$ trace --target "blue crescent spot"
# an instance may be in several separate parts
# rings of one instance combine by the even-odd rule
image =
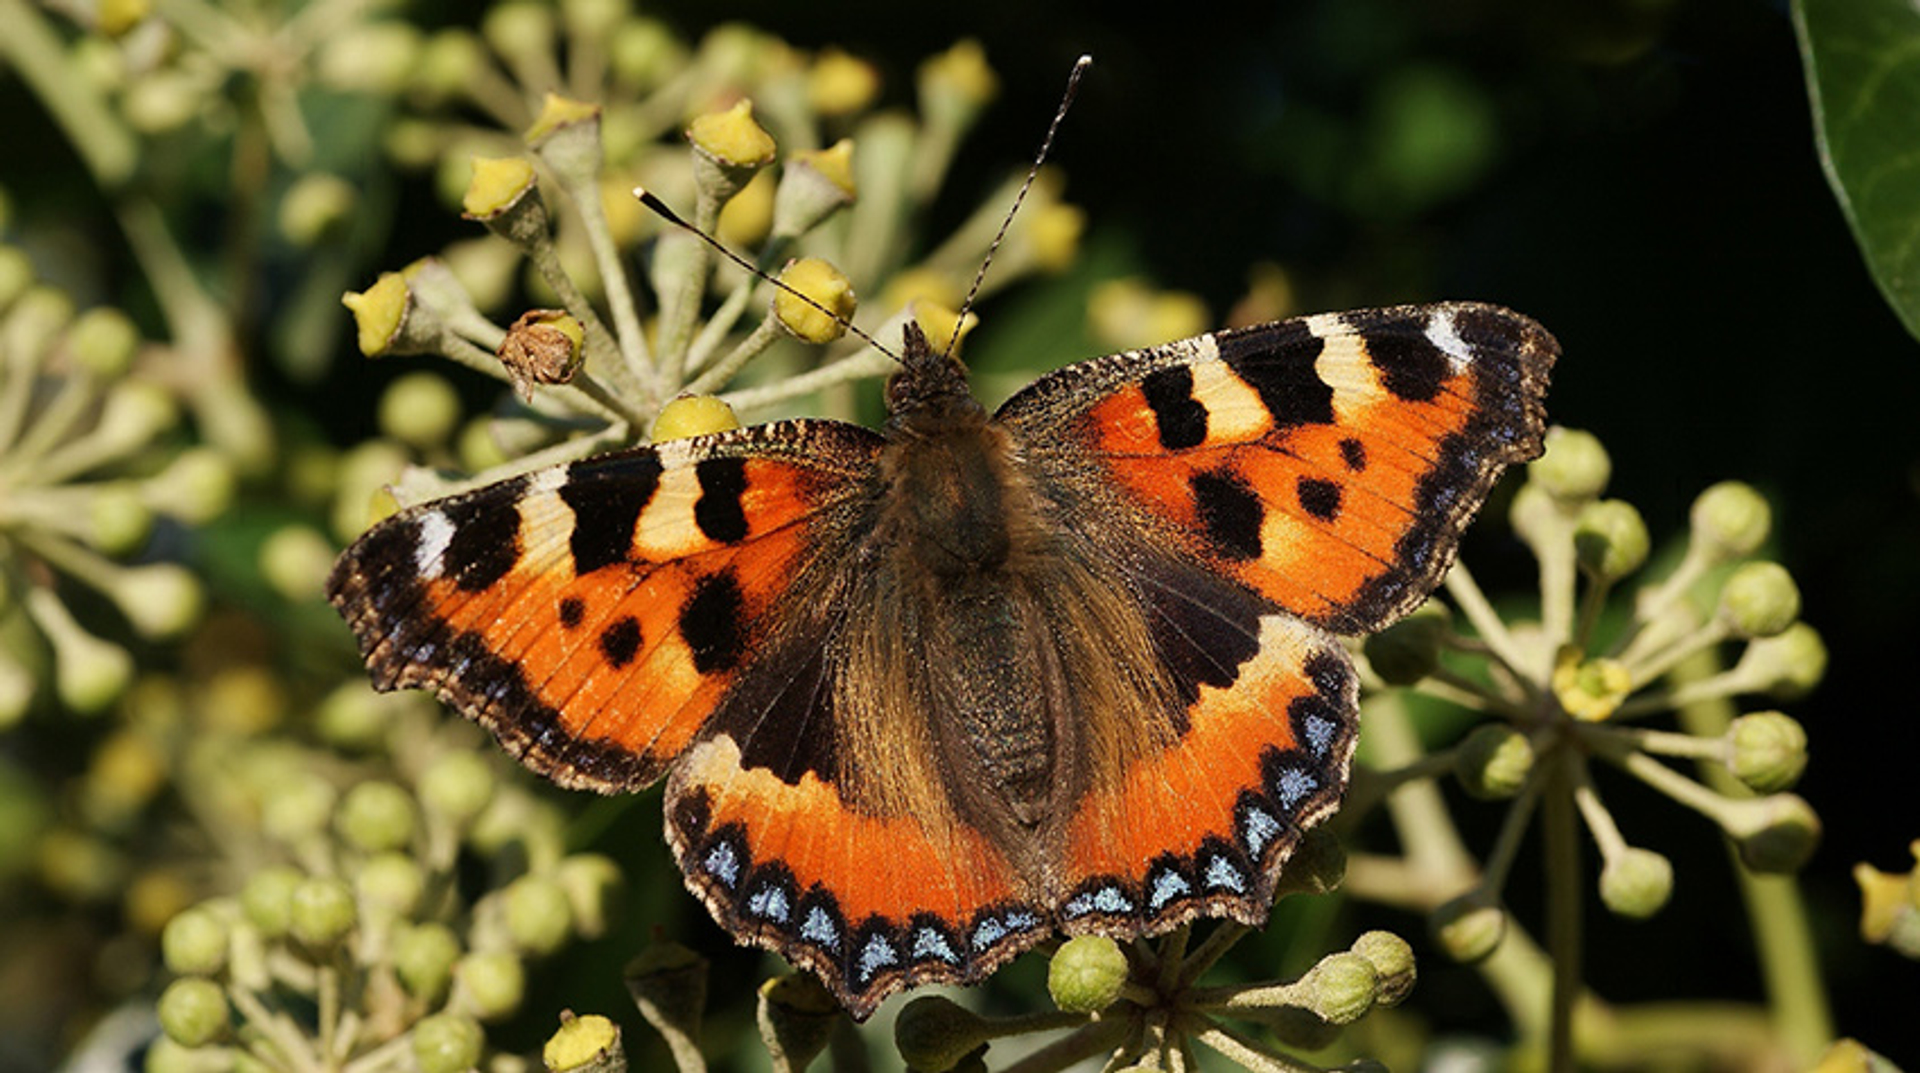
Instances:
[[[776,886],[763,888],[750,896],[748,903],[749,913],[782,923],[787,921],[791,909],[785,891]]]
[[[1305,731],[1310,751],[1316,756],[1325,756],[1338,730],[1337,725],[1329,720],[1316,716],[1305,719]]]
[[[1149,900],[1150,907],[1156,910],[1163,908],[1174,899],[1192,892],[1191,884],[1177,872],[1169,870],[1151,880],[1152,890]]]
[[[1319,781],[1306,771],[1294,767],[1282,772],[1275,788],[1276,795],[1284,808],[1290,811],[1296,807],[1300,801],[1318,789]]]
[[[708,852],[703,861],[703,868],[709,874],[719,879],[724,885],[731,887],[738,881],[740,864],[732,845],[724,841],[715,844]]]
[[[959,958],[943,934],[930,927],[922,927],[915,932],[912,955],[915,961],[932,957],[950,964],[958,963]]]
[[[1009,934],[1007,927],[1000,920],[990,917],[977,922],[973,932],[971,943],[978,950],[987,949]]]
[[[859,975],[862,980],[868,979],[881,968],[897,963],[899,956],[893,945],[880,935],[873,935],[863,947],[858,957]]]
[[[1240,869],[1224,856],[1215,856],[1210,861],[1205,872],[1205,883],[1211,889],[1227,889],[1239,893],[1245,893],[1245,879]]]
[[[1251,856],[1256,859],[1260,857],[1266,846],[1284,830],[1279,821],[1269,812],[1260,808],[1248,808],[1246,812],[1242,834],[1242,840]]]
[[[839,935],[831,916],[822,908],[815,906],[809,911],[801,925],[799,933],[802,939],[829,950],[837,950],[839,946]]]

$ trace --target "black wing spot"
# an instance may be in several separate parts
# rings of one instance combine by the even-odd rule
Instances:
[[[562,626],[568,629],[578,628],[584,617],[584,603],[578,596],[567,596],[560,601],[557,609],[559,618]]]
[[[1333,522],[1339,517],[1343,501],[1343,491],[1338,483],[1325,479],[1302,477],[1296,482],[1296,490],[1301,507],[1316,519],[1325,522]]]
[[[704,676],[729,670],[739,663],[745,652],[745,634],[743,624],[745,601],[737,580],[731,570],[703,578],[681,610],[678,624],[681,635],[691,651],[696,670]]]
[[[1141,381],[1141,389],[1154,415],[1161,446],[1169,450],[1192,448],[1204,442],[1208,425],[1208,413],[1205,407],[1192,398],[1193,376],[1190,366],[1173,366],[1152,372]]]
[[[1229,470],[1198,473],[1192,477],[1190,483],[1206,540],[1216,553],[1229,560],[1246,561],[1259,558],[1262,552],[1261,527],[1265,511],[1260,499],[1241,476]]]
[[[742,500],[746,487],[744,458],[710,458],[696,464],[696,473],[701,489],[701,495],[694,508],[695,521],[703,534],[716,543],[735,543],[748,535],[748,524],[744,512]]]
[[[1349,437],[1340,441],[1339,448],[1343,460],[1349,469],[1356,473],[1364,471],[1368,463],[1367,452],[1364,443],[1358,439]]]
[[[619,461],[589,460],[572,464],[558,494],[574,514],[574,528],[569,541],[576,575],[583,575],[629,559],[638,518],[657,490],[662,469],[658,456],[648,451]]]
[[[642,634],[637,620],[631,615],[618,619],[601,632],[598,642],[600,650],[613,667],[623,668],[633,662],[642,644]]]
[[[1380,372],[1383,386],[1397,398],[1412,402],[1428,402],[1436,397],[1451,373],[1447,356],[1420,332],[1394,331],[1365,335],[1367,353],[1372,363]]]
[[[1328,424],[1334,422],[1333,388],[1318,376],[1315,366],[1325,342],[1311,332],[1305,321],[1290,321],[1234,333],[1219,333],[1221,355],[1233,372],[1256,390],[1278,430],[1309,424]]]
[[[442,512],[453,530],[442,558],[443,571],[463,592],[475,592],[489,588],[511,571],[521,554],[519,512],[510,506],[521,498],[525,480],[520,478],[495,487],[482,496],[445,507]]]

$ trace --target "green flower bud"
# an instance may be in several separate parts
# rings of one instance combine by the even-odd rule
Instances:
[[[411,73],[412,85],[433,105],[462,93],[480,77],[487,63],[484,46],[472,32],[463,28],[452,28],[436,32],[424,43]]]
[[[296,179],[282,198],[277,213],[279,230],[294,246],[306,248],[314,247],[342,228],[356,209],[358,194],[354,186],[338,176],[321,173],[311,173]]]
[[[978,1015],[939,995],[924,995],[914,999],[901,1009],[894,1026],[895,1049],[910,1068],[933,1073],[954,1069],[963,1059],[984,1048],[992,1036],[991,1026]]]
[[[363,22],[327,35],[315,66],[322,82],[330,88],[358,94],[392,96],[403,92],[409,83],[422,49],[421,32],[408,23],[397,20]]]
[[[306,878],[299,870],[289,865],[267,865],[249,876],[240,892],[240,903],[244,917],[268,939],[278,939],[288,934],[291,928],[293,894]]]
[[[392,949],[395,971],[406,990],[429,1007],[438,1005],[452,981],[455,965],[462,953],[459,939],[447,925],[437,922],[428,922],[401,928],[394,937]]]
[[[1433,936],[1448,956],[1461,963],[1470,964],[1483,960],[1493,952],[1502,941],[1507,923],[1507,915],[1492,896],[1483,891],[1475,890],[1443,904],[1431,915],[1429,923]]]
[[[405,374],[393,381],[382,395],[378,409],[378,424],[383,434],[416,449],[429,451],[446,443],[461,420],[461,403],[457,394],[445,378],[429,371]]]
[[[1750,641],[1733,671],[1747,684],[1748,690],[1767,694],[1779,700],[1794,700],[1810,692],[1823,678],[1829,655],[1819,634],[1805,622],[1796,622],[1780,633]]]
[[[373,752],[380,751],[395,723],[396,716],[413,702],[406,693],[375,693],[363,682],[348,681],[334,688],[322,699],[315,716],[315,726],[322,740],[336,748]]]
[[[66,293],[50,285],[34,283],[27,286],[17,297],[8,313],[5,325],[6,341],[12,357],[32,356],[41,359],[70,324],[75,314],[73,301]]]
[[[1566,539],[1568,522],[1565,510],[1540,484],[1528,481],[1516,491],[1509,509],[1509,523],[1516,534],[1538,555],[1544,554],[1544,550],[1555,547],[1558,541]]]
[[[1307,831],[1296,846],[1276,884],[1275,899],[1293,894],[1325,894],[1337,889],[1345,878],[1347,859],[1345,849],[1339,838],[1323,827],[1316,827]]]
[[[142,483],[141,491],[148,509],[171,516],[189,525],[204,525],[224,513],[233,500],[237,484],[237,476],[232,462],[217,449],[196,446],[183,451],[160,473]]]
[[[623,974],[627,989],[649,1022],[664,1032],[673,1031],[690,1038],[697,1037],[706,1001],[709,962],[686,946],[671,942],[655,942],[642,950],[625,968]]]
[[[508,932],[518,948],[529,954],[541,956],[553,953],[566,944],[572,932],[572,918],[566,891],[556,882],[543,876],[527,875],[513,881],[504,891],[505,918]]]
[[[167,1037],[184,1047],[197,1048],[213,1043],[225,1033],[229,1024],[229,1013],[225,993],[219,985],[203,977],[186,977],[173,981],[162,993],[157,1004],[158,1020]]]
[[[1350,947],[1351,951],[1371,963],[1376,973],[1378,982],[1377,1002],[1383,1006],[1397,1006],[1411,993],[1417,978],[1417,968],[1412,947],[1405,939],[1388,931],[1374,930],[1361,934]]]
[[[676,35],[665,25],[657,20],[643,17],[624,20],[612,35],[608,48],[610,65],[616,78],[629,85],[640,88],[650,88],[682,68],[686,62],[685,49]]]
[[[269,837],[294,846],[324,830],[338,799],[338,793],[331,783],[316,772],[291,773],[284,784],[270,788],[263,803],[262,825]]]
[[[103,711],[122,695],[131,682],[134,670],[132,658],[124,648],[87,633],[75,624],[71,630],[49,631],[47,635],[54,647],[56,691],[63,705],[76,712],[89,715]]]
[[[1791,576],[1784,567],[1772,562],[1749,562],[1739,567],[1729,576],[1720,593],[1718,614],[1736,636],[1751,638],[1776,636],[1797,621],[1801,607],[1800,594]]]
[[[1373,1008],[1379,989],[1379,975],[1372,963],[1360,954],[1342,952],[1326,956],[1296,984],[1296,993],[1304,1002],[1304,1008],[1329,1025],[1346,1025],[1358,1020]]]
[[[1096,1013],[1109,1007],[1120,998],[1121,992],[1129,977],[1129,966],[1125,956],[1116,942],[1107,936],[1086,935],[1069,938],[1054,955],[1049,964],[1048,987],[1056,1005],[1064,1011],[1078,1013]]]
[[[857,306],[857,299],[847,278],[835,266],[816,258],[802,258],[789,263],[778,277],[787,287],[777,290],[772,301],[773,315],[782,328],[804,342],[819,344],[830,342],[841,337]]]
[[[421,773],[417,787],[420,803],[429,815],[458,828],[463,828],[482,812],[492,798],[497,779],[492,763],[478,753],[463,751],[447,751],[435,758]]]
[[[1611,466],[1610,458],[1598,438],[1588,432],[1556,426],[1549,429],[1545,436],[1545,450],[1541,457],[1527,464],[1529,481],[1537,484],[1559,501],[1572,503],[1596,499],[1605,488],[1610,478]]]
[[[1796,795],[1783,793],[1759,798],[1728,803],[1720,818],[1723,829],[1733,838],[1742,861],[1753,871],[1770,874],[1795,872],[1803,866],[1817,847],[1821,832],[1820,820],[1806,801]]]
[[[96,549],[109,556],[121,556],[133,553],[145,544],[152,531],[154,516],[137,486],[132,482],[103,482],[94,488],[86,503],[88,526],[87,541]]]
[[[1727,562],[1753,554],[1763,545],[1770,531],[1771,515],[1769,503],[1748,484],[1728,480],[1709,487],[1694,501],[1690,515],[1692,545],[1706,556],[1709,563]]]
[[[1608,499],[1589,502],[1582,508],[1574,530],[1574,542],[1579,565],[1602,582],[1613,582],[1634,572],[1646,561],[1651,545],[1646,525],[1637,509],[1622,500]]]
[[[1475,728],[1462,742],[1454,756],[1454,775],[1470,795],[1485,800],[1511,799],[1525,785],[1533,770],[1535,754],[1530,740],[1506,723],[1486,723]]]
[[[35,276],[30,258],[17,247],[10,245],[0,245],[0,312],[4,312],[29,291]]]
[[[287,601],[306,602],[320,598],[336,554],[336,547],[318,530],[298,523],[280,526],[262,543],[258,560],[260,572],[271,588]]]
[[[175,974],[211,976],[220,972],[226,965],[230,939],[230,929],[226,920],[217,911],[203,905],[187,909],[170,919],[161,933],[161,945],[164,963]]]
[[[410,844],[416,827],[415,805],[411,796],[401,787],[385,781],[370,780],[353,786],[343,798],[334,820],[336,829],[348,843],[368,853],[405,848]]]
[[[184,567],[169,562],[122,569],[111,591],[115,603],[140,635],[150,639],[177,638],[198,621],[205,606],[204,591],[197,577]]]
[[[90,310],[76,318],[68,329],[66,340],[68,349],[78,364],[99,378],[112,379],[124,375],[132,363],[141,342],[139,331],[125,313],[110,307],[103,307]]]
[[[36,675],[8,653],[0,650],[0,734],[12,728],[24,718],[31,706],[36,687]],[[10,596],[4,581],[0,579],[0,603],[5,603]],[[0,862],[8,860],[11,855],[4,849],[0,849]],[[0,877],[4,877],[8,870],[0,863]],[[0,847],[7,846],[7,839],[0,837]],[[4,833],[4,827],[0,827],[0,833]]]
[[[479,1065],[485,1045],[484,1031],[473,1018],[445,1012],[423,1018],[411,1029],[411,1048],[419,1073],[467,1073]]]
[[[1376,674],[1389,685],[1398,686],[1412,685],[1431,674],[1439,665],[1440,652],[1451,629],[1451,616],[1446,606],[1436,601],[1428,601],[1411,614],[1384,630],[1366,638],[1362,647],[1368,663]]]
[[[997,93],[997,78],[988,64],[983,47],[976,39],[963,39],[947,50],[924,61],[918,68],[916,82],[921,112],[929,127],[954,132],[964,130]]]
[[[421,865],[408,854],[396,852],[387,852],[373,856],[362,864],[354,880],[360,904],[371,913],[378,913],[391,919],[411,916],[418,908],[426,887],[427,878]]]
[[[619,1027],[607,1018],[599,1015],[563,1016],[561,1026],[546,1042],[541,1052],[544,1067],[553,1073],[624,1073],[627,1067]]]
[[[556,879],[566,894],[576,932],[583,938],[593,939],[605,936],[623,901],[625,879],[617,864],[609,858],[598,854],[577,854],[562,860],[556,871]]]
[[[510,1016],[519,1009],[524,999],[526,983],[524,967],[516,955],[505,951],[482,951],[467,954],[456,963],[454,973],[461,994],[465,999],[465,1008],[482,1021],[494,1021]]]
[[[294,888],[290,901],[289,932],[298,941],[313,949],[322,949],[340,942],[358,923],[357,910],[353,894],[345,882],[332,877],[308,877]]]
[[[556,44],[557,23],[550,5],[523,0],[510,0],[490,7],[482,19],[480,28],[481,34],[494,51],[509,59],[529,56],[545,59],[553,54]]]
[[[1736,778],[1753,790],[1765,794],[1787,789],[1797,782],[1807,763],[1807,738],[1804,730],[1796,720],[1778,711],[1764,711],[1743,715],[1733,720],[1727,734],[1730,749],[1729,768]]]
[[[1629,848],[1614,856],[1604,864],[1599,880],[1599,889],[1603,903],[1617,915],[1637,919],[1651,917],[1667,904],[1673,888],[1673,870],[1669,859],[1656,852],[1639,848]]]
[[[1852,1038],[1844,1038],[1834,1042],[1812,1069],[1812,1073],[1900,1073],[1900,1067]]]
[[[758,1016],[762,1037],[776,1068],[803,1070],[826,1048],[843,1016],[841,1005],[811,973],[788,973],[767,979],[758,990],[759,1011]]]

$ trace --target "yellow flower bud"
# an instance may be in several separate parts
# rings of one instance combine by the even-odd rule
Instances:
[[[698,150],[726,166],[749,168],[760,168],[774,159],[776,148],[773,138],[753,119],[751,100],[743,98],[726,111],[707,113],[695,118],[688,127],[687,136]]]
[[[815,112],[824,117],[844,116],[859,111],[871,104],[878,94],[880,86],[879,73],[873,65],[838,48],[828,47],[818,54],[808,76],[808,98]]]
[[[469,218],[480,220],[492,219],[511,209],[537,183],[533,164],[524,157],[490,158],[476,156],[471,160],[472,176],[462,202],[463,212]]]
[[[349,292],[342,296],[342,304],[353,313],[358,330],[357,337],[359,349],[368,357],[382,356],[398,336],[411,305],[411,296],[405,280],[397,273],[388,272],[381,275],[375,283],[364,292]]]
[[[847,278],[830,263],[816,258],[803,258],[791,262],[781,273],[778,280],[786,286],[776,293],[773,303],[773,312],[780,325],[805,342],[825,343],[841,337],[857,306],[857,299]]]
[[[662,410],[653,426],[651,438],[656,443],[731,430],[741,427],[739,420],[727,403],[715,396],[687,395],[671,400]]]

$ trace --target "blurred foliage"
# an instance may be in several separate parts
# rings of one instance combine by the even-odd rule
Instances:
[[[1808,0],[1786,9],[1740,0],[1299,1],[1132,14],[994,0],[940,10],[852,4],[419,3],[0,0],[0,113],[13,151],[0,179],[0,826],[0,1069],[145,1055],[151,1068],[200,1068],[182,1041],[300,1049],[374,1040],[360,1066],[533,1060],[564,1007],[613,1017],[636,1069],[674,1060],[632,1009],[624,965],[654,928],[699,952],[666,957],[669,981],[698,963],[715,983],[698,1041],[715,1066],[750,1068],[820,1025],[812,994],[718,932],[681,886],[658,836],[656,796],[594,802],[548,792],[418,696],[376,703],[320,588],[333,554],[403,472],[415,496],[540,449],[579,450],[640,435],[660,396],[629,412],[525,406],[492,371],[359,361],[338,295],[433,253],[487,324],[555,305],[613,316],[606,266],[658,264],[659,226],[623,195],[637,181],[687,210],[696,191],[679,130],[746,93],[782,151],[911,130],[918,64],[970,35],[982,40],[997,95],[954,126],[894,201],[862,176],[861,202],[893,209],[854,242],[845,216],[817,234],[870,305],[965,284],[1077,53],[1098,58],[1025,221],[1084,219],[1078,259],[1064,268],[1002,255],[967,350],[983,395],[1002,398],[1045,367],[1222,323],[1433,297],[1497,300],[1540,318],[1566,345],[1549,412],[1608,443],[1612,477],[1548,510],[1516,494],[1517,538],[1487,524],[1466,551],[1493,609],[1470,632],[1513,626],[1525,666],[1573,709],[1663,723],[1576,728],[1551,741],[1487,700],[1510,687],[1451,622],[1420,616],[1368,651],[1382,679],[1424,684],[1369,696],[1370,762],[1399,792],[1347,817],[1352,897],[1290,897],[1214,970],[1226,984],[1361,970],[1347,944],[1379,927],[1410,935],[1423,980],[1397,1009],[1386,998],[1317,1059],[1490,1066],[1549,1035],[1529,931],[1584,897],[1593,923],[1580,960],[1591,994],[1650,1016],[1584,1041],[1594,1068],[1620,1068],[1680,1035],[1729,1055],[1787,1038],[1796,1063],[1850,1070],[1920,1050],[1920,1027],[1886,1000],[1917,991],[1912,813],[1898,805],[1913,759],[1873,672],[1911,659],[1908,620],[1920,594],[1920,433],[1910,418],[1920,371],[1873,284],[1915,328],[1914,264],[1912,10],[1896,2]],[[546,89],[592,103],[614,186],[602,209],[613,257],[571,210],[555,213],[553,274],[460,214],[474,156],[521,157]],[[1802,615],[1819,624],[1834,670],[1818,692],[1740,716],[1722,694],[1752,648],[1811,659],[1804,625],[1750,643],[1720,629],[1780,626]],[[1774,517],[1765,542],[1676,587],[1688,561],[1695,493],[1729,475],[1753,482]],[[967,1030],[1003,1035],[1054,1011],[1044,959],[1030,957],[965,996]],[[1817,806],[1823,841],[1797,880],[1727,868],[1712,824],[1672,821],[1676,799],[1769,863],[1799,863],[1806,839],[1767,837],[1753,800]],[[795,396],[748,395],[749,413],[876,413],[870,390],[838,384]],[[774,184],[762,181],[712,224],[736,249],[763,250]],[[1626,776],[1606,800],[1546,756],[1593,735]],[[451,816],[447,763],[514,806],[488,823]],[[631,885],[605,921],[573,887],[609,859]],[[781,341],[734,391],[774,388],[815,359]],[[1568,887],[1565,830],[1584,823],[1599,850],[1597,875]],[[1594,643],[1580,660],[1534,650],[1537,619]],[[896,1001],[865,1035],[874,1061],[895,1059]],[[1652,610],[1613,587],[1639,567],[1645,593],[1685,593]],[[697,332],[731,300],[725,288],[683,309]],[[736,311],[706,353],[766,322]],[[1646,632],[1661,611],[1699,616],[1676,633]],[[1524,553],[1546,547],[1560,572],[1536,579]],[[353,939],[335,936],[343,886],[352,895]],[[1493,941],[1499,950],[1472,967],[1444,956]],[[1102,957],[1055,971],[1100,982]],[[906,1026],[956,1022],[925,1003]],[[439,970],[482,952],[458,987]],[[864,1049],[830,1026],[840,1063]],[[293,887],[314,916],[292,933]],[[1031,1041],[1002,1039],[996,1066]],[[634,311],[658,311],[648,279]]]
[[[1816,124],[1823,167],[1878,285],[1911,334],[1920,340],[1920,164],[1911,151],[1920,128],[1920,11],[1898,0],[1796,0],[1794,12]]]

